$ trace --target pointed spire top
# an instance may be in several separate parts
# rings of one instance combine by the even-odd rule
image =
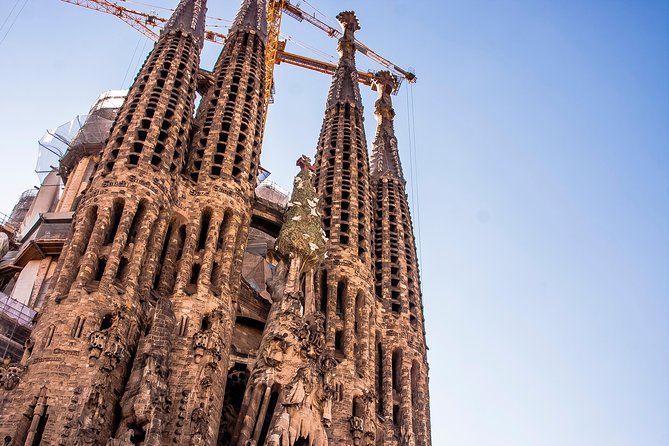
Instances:
[[[372,85],[373,90],[378,91],[378,98],[375,104],[375,109],[374,113],[378,122],[378,126],[372,148],[371,175],[376,178],[387,175],[403,180],[403,175],[399,156],[397,140],[394,130],[394,125],[393,121],[395,115],[390,94],[396,87],[397,81],[389,71],[381,71],[374,74]]]
[[[361,28],[358,19],[353,11],[344,11],[337,15],[337,19],[341,25],[343,30],[343,35],[339,40],[337,50],[340,56],[340,59],[334,75],[328,98],[328,107],[338,102],[353,102],[362,109],[362,103],[358,83],[358,77],[355,65],[355,38],[354,33]]]
[[[230,29],[230,33],[240,31],[245,31],[254,32],[258,34],[265,43],[267,39],[267,8],[265,0],[243,0],[239,10],[231,28]]]
[[[192,34],[201,49],[204,41],[205,17],[207,9],[206,4],[206,0],[180,0],[171,17],[165,26],[163,32],[166,32],[179,30],[185,33]]]

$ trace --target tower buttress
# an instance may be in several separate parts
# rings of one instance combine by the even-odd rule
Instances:
[[[23,444],[26,438],[35,438],[35,444],[106,444],[118,428],[121,399],[139,340],[143,335],[156,302],[150,286],[170,214],[175,185],[181,168],[186,140],[192,122],[199,55],[204,33],[205,0],[182,0],[141,68],[117,116],[101,155],[99,165],[76,213],[69,242],[61,255],[58,277],[33,332],[34,346],[25,361],[26,369],[17,388],[4,400],[13,410],[0,410],[0,433],[12,438],[12,444]],[[41,417],[26,432],[19,421],[44,382],[40,401],[45,401]],[[138,439],[143,435],[143,420],[138,419],[128,434]]]
[[[377,340],[377,364],[376,377],[377,413],[384,418],[386,430],[416,446],[430,446],[426,347],[424,334],[419,272],[411,219],[393,123],[395,114],[390,95],[395,86],[395,80],[389,72],[382,71],[374,74],[373,87],[379,94],[375,106],[375,114],[378,124],[372,151],[372,188],[374,192],[374,250],[375,294],[377,298],[378,315],[377,324],[383,328]]]
[[[326,345],[341,363],[337,368],[337,378],[341,391],[333,409],[332,438],[342,440],[349,437],[357,445],[363,435],[373,438],[376,431],[371,394],[373,387],[373,370],[369,367],[373,359],[373,334],[370,327],[374,305],[371,285],[373,281],[370,250],[371,232],[371,198],[368,156],[363,121],[363,111],[355,65],[355,33],[360,27],[354,12],[342,12],[337,17],[344,32],[338,44],[339,60],[329,92],[316,155],[316,184],[324,229],[328,239],[327,250],[328,256],[315,280],[318,291],[318,309],[325,314]]]

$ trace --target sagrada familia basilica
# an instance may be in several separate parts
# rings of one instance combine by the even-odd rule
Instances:
[[[244,0],[217,61],[205,83],[198,75],[204,36],[206,0],[181,0],[123,101],[111,106],[104,99],[93,107],[88,119],[36,196],[26,196],[1,229],[0,291],[3,330],[0,342],[5,358],[0,367],[0,445],[169,445],[300,446],[304,445],[431,446],[426,344],[416,245],[393,124],[395,114],[390,96],[395,80],[386,70],[374,74],[376,135],[368,158],[361,97],[356,76],[354,35],[360,24],[352,11],[336,16],[344,31],[337,47],[340,57],[326,101],[324,117],[313,163],[306,155],[297,161],[292,195],[278,197],[258,182],[265,108],[266,3],[262,0]],[[202,95],[196,111],[196,90]]]

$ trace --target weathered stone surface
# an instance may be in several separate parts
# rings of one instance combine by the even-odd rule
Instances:
[[[356,15],[348,11],[337,16],[344,30],[338,46],[341,57],[330,88],[314,166],[301,157],[291,199],[274,203],[254,196],[262,142],[266,25],[264,0],[244,0],[214,69],[208,75],[199,108],[194,112],[195,91],[203,82],[198,67],[206,7],[205,0],[181,0],[136,79],[99,155],[90,151],[68,157],[69,187],[57,209],[75,212],[65,248],[40,260],[31,306],[42,306],[20,361],[0,363],[0,438],[10,445],[229,445],[312,446],[345,445],[430,446],[426,351],[416,249],[393,126],[392,75],[382,72],[375,75],[377,130],[370,163],[368,159],[360,93],[356,77],[354,32],[360,28]],[[5,274],[2,284],[7,288],[17,281]]]

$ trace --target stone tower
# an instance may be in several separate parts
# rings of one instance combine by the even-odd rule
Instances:
[[[429,418],[426,348],[422,309],[422,301],[414,235],[393,123],[395,114],[390,95],[395,86],[395,80],[389,72],[383,71],[375,74],[372,87],[379,93],[374,112],[378,123],[372,151],[371,178],[374,195],[374,251],[375,293],[378,305],[375,336],[376,356],[375,384],[377,397],[376,410],[384,421],[385,445],[390,433],[408,445],[427,446],[431,444]]]
[[[100,164],[77,211],[70,240],[61,256],[54,289],[40,314],[23,362],[28,366],[17,389],[2,400],[0,432],[12,444],[105,444],[114,433],[117,407],[141,337],[155,311],[156,302],[150,279],[158,265],[159,244],[154,243],[165,231],[191,128],[200,50],[203,42],[205,2],[200,0],[182,0],[137,76],[111,130],[109,138],[101,154]],[[135,425],[137,436],[145,435],[139,419]]]
[[[377,131],[370,165],[363,122],[363,110],[355,63],[357,19],[352,11],[337,15],[344,32],[337,46],[340,57],[330,88],[314,166],[306,156],[300,157],[290,199],[257,180],[264,120],[267,25],[265,0],[243,0],[214,69],[209,73],[199,69],[207,1],[181,0],[136,78],[103,145],[67,153],[61,161],[60,173],[70,173],[69,188],[54,208],[73,223],[63,249],[48,251],[59,262],[20,363],[0,363],[0,438],[6,445],[74,445],[331,446],[430,446],[426,351],[416,249],[393,125],[394,113],[390,97],[395,81],[387,71],[375,74]],[[0,272],[22,268],[3,261]],[[203,95],[195,111],[196,90]]]
[[[327,247],[328,256],[321,266],[316,282],[318,291],[317,308],[325,317],[325,335],[326,347],[340,363],[336,369],[336,379],[339,387],[333,408],[332,433],[334,438],[354,438],[356,444],[368,444],[376,435],[373,395],[374,390],[373,361],[374,331],[370,325],[375,315],[373,291],[372,259],[370,250],[371,230],[371,198],[368,156],[363,120],[363,110],[355,64],[354,33],[360,28],[355,13],[346,11],[336,16],[345,32],[337,45],[340,58],[328,95],[325,114],[318,143],[316,158],[316,184],[325,233],[329,240]]]

